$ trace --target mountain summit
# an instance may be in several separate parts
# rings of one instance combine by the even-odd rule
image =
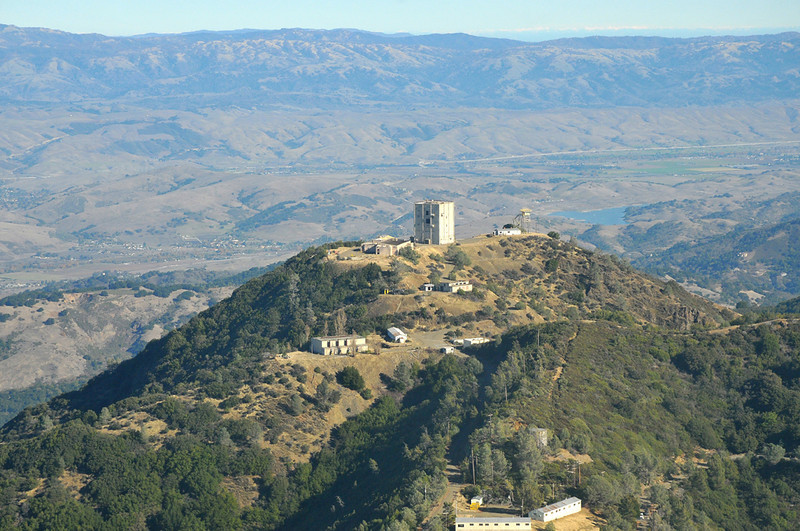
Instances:
[[[467,515],[469,496],[483,492],[488,514],[518,512],[572,495],[581,497],[584,508],[570,525],[631,527],[641,511],[660,525],[683,529],[717,526],[790,528],[795,514],[797,461],[785,455],[798,447],[797,416],[800,393],[793,387],[800,324],[787,320],[755,326],[728,326],[736,315],[683,291],[679,286],[641,275],[619,260],[560,241],[555,234],[483,237],[448,246],[405,248],[399,256],[367,255],[353,242],[308,249],[272,271],[243,285],[231,296],[145,348],[141,354],[96,377],[82,389],[25,411],[2,429],[2,525],[31,528],[290,529],[442,529],[452,524],[454,510]],[[308,351],[314,336],[339,340],[363,337],[368,352],[326,357]],[[389,342],[388,327],[407,333],[408,343]]]

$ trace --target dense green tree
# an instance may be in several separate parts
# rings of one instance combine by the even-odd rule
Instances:
[[[358,369],[352,366],[347,366],[336,373],[337,382],[344,387],[358,392],[364,389],[365,383],[363,378]]]
[[[615,504],[619,501],[620,497],[619,489],[615,483],[608,479],[598,475],[594,475],[587,480],[585,490],[586,499],[589,505],[601,508],[606,508]]]
[[[777,444],[767,443],[764,447],[762,451],[764,457],[770,464],[775,465],[783,459],[785,455],[785,450],[782,446]]]
[[[472,264],[471,260],[465,252],[456,245],[451,245],[447,250],[445,254],[445,260],[453,264],[456,269],[461,269]]]

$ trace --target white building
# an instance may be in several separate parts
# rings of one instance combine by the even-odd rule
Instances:
[[[528,515],[534,520],[546,522],[550,521],[580,512],[581,508],[581,500],[575,497],[571,497],[555,503],[534,510]]]
[[[441,245],[455,243],[454,221],[455,217],[454,203],[450,201],[441,201],[427,200],[414,203],[414,243]]]
[[[401,343],[405,343],[408,339],[408,335],[397,327],[391,327],[387,329],[387,334],[389,338],[392,342]]]
[[[500,229],[494,229],[493,235],[498,236],[504,236],[521,235],[522,233],[521,229],[517,228],[502,228]]]
[[[438,285],[439,292],[440,291],[452,293],[459,291],[469,292],[473,290],[473,286],[470,281],[464,280],[459,280],[457,281],[453,281],[443,282]]]
[[[361,336],[350,335],[348,336],[337,336],[315,337],[311,339],[311,352],[324,355],[334,355],[353,354],[361,352],[366,352],[368,348],[365,337]]]
[[[474,529],[484,531],[511,530],[532,530],[531,518],[515,517],[457,517],[455,521],[455,527],[456,531]]]
[[[465,348],[481,344],[487,343],[491,340],[483,337],[476,337],[472,338],[463,338],[463,345]]]

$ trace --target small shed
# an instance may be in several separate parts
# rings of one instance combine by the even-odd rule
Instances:
[[[435,285],[431,283],[426,283],[422,285],[421,289],[425,292],[430,292],[434,291]]]
[[[454,353],[454,349],[455,350],[453,346],[444,346],[439,349],[440,353],[446,354],[450,354]]]
[[[479,495],[471,498],[470,503],[470,509],[472,510],[476,510],[483,505],[484,501],[484,497],[483,495]]]
[[[408,339],[408,335],[397,327],[390,327],[387,331],[387,335],[392,342],[401,343],[405,343]]]

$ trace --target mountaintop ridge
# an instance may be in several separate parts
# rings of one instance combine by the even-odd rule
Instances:
[[[450,511],[433,503],[450,491],[460,510],[474,487],[529,508],[568,494],[581,496],[588,508],[578,517],[597,526],[597,514],[623,530],[638,517],[641,489],[648,493],[641,503],[656,504],[653,515],[683,530],[706,519],[723,525],[730,520],[788,529],[797,463],[781,452],[795,450],[799,439],[792,423],[800,395],[791,385],[800,322],[793,320],[723,328],[737,315],[685,292],[680,286],[642,275],[615,257],[586,251],[553,235],[528,234],[514,237],[480,237],[448,246],[421,246],[398,257],[363,255],[357,242],[339,242],[305,250],[145,348],[142,353],[93,379],[84,388],[23,412],[0,431],[0,465],[5,472],[3,523],[19,520],[40,526],[58,520],[89,528],[143,523],[160,528],[178,528],[192,523],[209,528],[285,529],[339,527],[382,530],[389,524],[444,529]],[[323,357],[305,352],[310,336],[364,333],[372,353]],[[467,293],[422,292],[419,285],[447,279],[469,280],[475,289]],[[450,338],[489,337],[488,342],[447,355],[438,351]],[[707,473],[726,486],[724,501],[713,502],[697,477]],[[407,329],[412,343],[394,346],[381,337],[389,325]],[[750,495],[772,500],[777,509],[771,514],[735,501]],[[528,427],[545,427],[551,442],[538,447]],[[584,481],[563,473],[574,459],[581,459]],[[727,452],[757,452],[762,454],[729,459]],[[474,481],[467,455],[477,459]],[[755,485],[761,494],[746,494]]]
[[[499,337],[508,327],[534,325],[567,319],[609,319],[627,326],[654,326],[683,331],[699,328],[714,328],[728,323],[736,314],[687,292],[674,282],[666,283],[639,273],[612,255],[588,252],[569,242],[562,242],[542,234],[511,237],[478,237],[449,246],[418,246],[412,262],[402,257],[366,255],[351,244],[334,244],[309,248],[267,274],[242,285],[232,295],[181,326],[147,345],[139,355],[92,379],[85,389],[65,395],[72,407],[97,409],[158,389],[166,391],[196,386],[198,373],[220,370],[239,357],[271,357],[283,352],[307,350],[310,336],[331,334],[337,327],[369,336],[371,344],[380,344],[383,331],[391,325],[401,326],[412,334],[439,330],[437,340],[427,348],[448,343],[443,334]],[[469,293],[421,292],[422,283],[444,281],[449,278],[468,279],[476,289]],[[332,297],[323,301],[315,292],[322,280]],[[333,323],[343,314],[345,325]],[[457,265],[452,262],[464,261],[469,265]]]

